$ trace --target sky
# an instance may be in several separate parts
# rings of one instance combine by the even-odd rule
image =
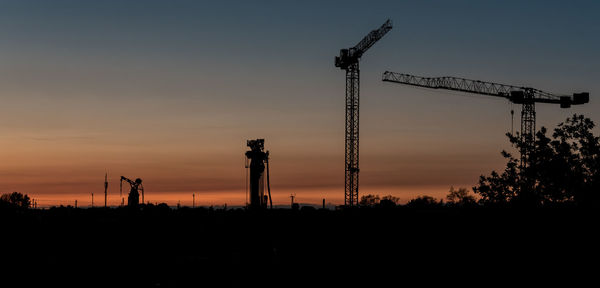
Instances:
[[[594,1],[110,1],[0,1],[0,193],[19,191],[39,200],[39,205],[90,205],[92,192],[101,204],[105,171],[109,171],[109,205],[119,204],[119,177],[143,178],[147,201],[189,205],[196,194],[196,205],[242,205],[245,201],[245,140],[263,138],[271,156],[271,186],[275,205],[290,203],[290,194],[295,193],[297,202],[343,204],[344,185],[344,72],[333,65],[339,49],[351,47],[389,18],[395,27],[363,56],[361,63],[360,138],[360,194],[394,195],[405,202],[421,194],[443,198],[451,186],[471,188],[482,174],[501,169],[506,164],[499,151],[512,149],[504,134],[511,130],[510,109],[514,109],[517,130],[520,107],[511,105],[506,99],[408,87],[380,81],[385,70],[424,76],[454,76],[531,87],[558,94],[590,91],[590,104],[564,109],[548,104],[537,104],[537,126],[553,127],[574,113],[583,114],[599,122],[600,62],[600,3]]]

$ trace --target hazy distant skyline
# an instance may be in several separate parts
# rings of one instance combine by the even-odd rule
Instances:
[[[411,88],[380,81],[384,70],[427,76],[454,76],[532,87],[555,93],[591,92],[590,104],[562,110],[555,105],[537,105],[537,127],[552,127],[574,113],[583,114],[600,124],[599,110],[600,46],[600,4],[595,1],[368,1],[267,1],[221,1],[210,3],[199,1],[0,1],[0,193],[18,191],[38,198],[68,204],[75,198],[85,206],[92,190],[100,204],[105,170],[110,174],[111,203],[118,204],[118,176],[142,177],[149,201],[191,204],[191,193],[196,193],[197,204],[241,204],[244,200],[244,157],[246,139],[265,138],[266,147],[271,153],[271,183],[275,204],[289,203],[289,194],[296,191],[299,202],[343,202],[344,124],[344,72],[333,66],[333,59],[341,48],[349,48],[390,17],[395,27],[363,57],[361,63],[360,194],[392,194],[406,200],[423,193],[442,198],[450,186],[471,188],[481,174],[502,168],[505,162],[498,152],[511,148],[504,134],[510,130],[510,103],[503,99]],[[515,130],[519,127],[520,106],[515,105]]]

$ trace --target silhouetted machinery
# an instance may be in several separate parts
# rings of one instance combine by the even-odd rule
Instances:
[[[264,150],[264,139],[257,139],[255,140],[247,140],[247,145],[251,149],[245,153],[246,159],[246,168],[249,169],[249,181],[250,199],[249,208],[267,208],[267,200],[272,208],[272,200],[270,191],[269,166],[269,152]],[[264,176],[266,167],[266,181],[268,196],[264,194],[265,178]]]
[[[388,19],[380,28],[372,31],[366,36],[354,47],[347,49],[341,49],[339,56],[335,57],[335,66],[346,71],[345,119],[345,205],[352,206],[358,205],[358,201],[359,147],[359,66],[359,60],[363,54],[387,33],[392,29],[392,21]]]
[[[391,82],[408,85],[436,89],[443,89],[492,96],[503,97],[516,104],[522,104],[521,119],[521,134],[522,140],[525,144],[521,149],[521,167],[526,167],[529,158],[535,146],[535,118],[536,120],[535,105],[536,102],[541,103],[560,104],[560,108],[569,108],[573,105],[577,105],[584,104],[589,102],[589,93],[585,92],[581,93],[575,93],[571,96],[567,95],[556,95],[533,88],[508,85],[454,77],[423,77],[387,71],[383,73],[383,81]]]
[[[128,206],[134,207],[138,205],[139,205],[139,197],[140,195],[138,191],[141,191],[142,199],[142,203],[144,203],[144,189],[142,183],[142,179],[138,178],[134,179],[136,181],[128,179],[127,177],[121,176],[120,181],[120,194],[122,197],[122,187],[123,181],[129,183],[131,187],[130,192],[128,196]]]

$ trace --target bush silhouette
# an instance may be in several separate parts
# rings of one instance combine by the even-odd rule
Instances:
[[[424,209],[425,208],[438,208],[443,206],[444,205],[442,201],[437,201],[434,197],[428,196],[420,196],[416,198],[409,201],[406,205],[407,207],[414,208]]]
[[[446,197],[447,204],[450,206],[456,206],[460,207],[471,206],[476,204],[476,200],[474,196],[469,194],[469,191],[465,188],[459,188],[456,190],[452,187],[451,187]]]
[[[31,205],[31,200],[28,195],[17,192],[12,192],[14,193],[10,193],[4,194],[0,196],[0,200],[1,206],[5,206],[19,208],[29,208]]]

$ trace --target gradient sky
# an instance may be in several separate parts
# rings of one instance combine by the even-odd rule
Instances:
[[[538,126],[552,127],[573,113],[582,113],[600,123],[600,82],[600,3],[594,1],[332,1],[178,1],[0,1],[0,193],[19,191],[41,200],[40,205],[67,204],[78,198],[80,205],[89,205],[89,195],[93,190],[100,204],[105,171],[110,175],[109,203],[118,204],[118,176],[144,179],[147,201],[190,204],[194,192],[198,205],[243,204],[245,181],[244,156],[246,138],[264,138],[271,153],[271,184],[275,203],[289,203],[289,193],[296,193],[297,201],[319,203],[322,197],[335,204],[343,203],[344,121],[344,73],[332,64],[340,49],[350,47],[390,17],[395,28],[365,54],[361,63],[360,194],[391,194],[406,200],[425,193],[440,198],[451,186],[472,187],[479,175],[502,168],[505,162],[498,152],[511,148],[504,134],[511,129],[510,103],[504,99],[411,88],[380,81],[383,70],[427,76],[455,76],[509,84],[530,86],[554,93],[591,92],[590,104],[562,110],[555,105],[538,104]]]

